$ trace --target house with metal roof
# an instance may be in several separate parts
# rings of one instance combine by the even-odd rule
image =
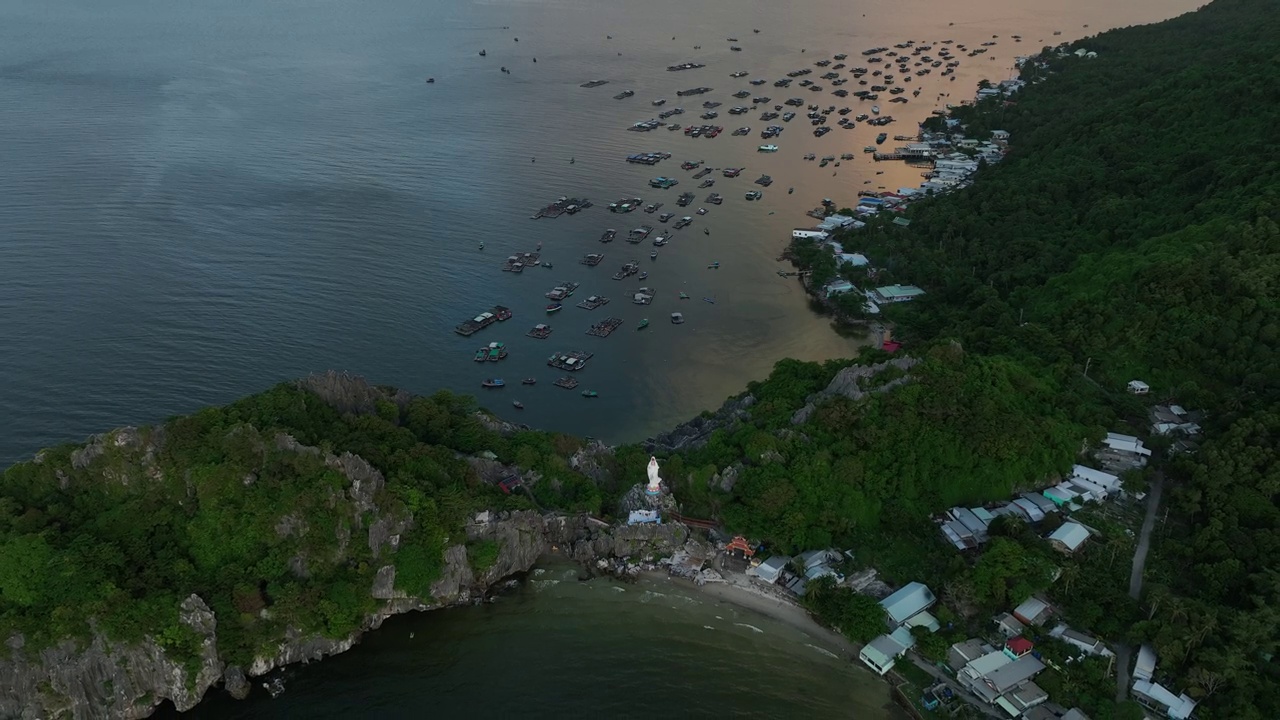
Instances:
[[[918,582],[912,582],[887,597],[880,603],[886,613],[887,619],[891,626],[896,627],[904,624],[914,616],[932,606],[936,601],[936,597],[928,587]]]
[[[957,673],[972,661],[995,650],[978,638],[954,644],[949,648],[947,662],[948,666]]]
[[[1056,549],[1066,554],[1075,553],[1090,537],[1089,531],[1082,525],[1073,521],[1067,521],[1046,538]]]
[[[1089,655],[1108,657],[1114,654],[1100,639],[1075,630],[1064,624],[1051,630],[1049,634],[1073,646]]]
[[[767,583],[776,583],[788,564],[792,559],[787,556],[780,556],[776,555],[769,558],[754,568],[749,571]]]
[[[1030,597],[1013,610],[1013,616],[1026,625],[1041,625],[1053,616],[1053,609],[1044,601],[1035,597]]]
[[[1022,716],[1027,711],[1048,701],[1049,696],[1047,692],[1032,681],[1028,681],[995,700],[995,704],[1014,717]]]
[[[1046,515],[1057,511],[1057,506],[1039,492],[1028,492],[1020,495],[1020,498],[1024,499],[1034,504],[1040,511]]]
[[[1121,484],[1119,477],[1113,474],[1091,468],[1078,464],[1073,466],[1072,475],[1072,480],[1078,479],[1086,481],[1104,488],[1109,494],[1120,490]]]
[[[879,636],[863,647],[859,655],[860,660],[878,674],[883,675],[891,669],[899,658],[915,645],[915,638],[904,628],[899,628],[893,632]]]
[[[872,299],[881,304],[888,303],[911,301],[926,293],[920,288],[915,286],[895,284],[889,286],[879,287],[874,290]]]
[[[1136,659],[1135,666],[1131,675],[1135,681],[1140,680],[1152,681],[1154,674],[1157,660],[1156,655],[1151,645],[1143,644],[1140,648]]]
[[[1026,630],[1026,625],[1021,621],[1010,613],[1003,613],[993,618],[997,630],[1006,637],[1011,637],[1019,635]]]
[[[1010,506],[1018,511],[1030,522],[1039,522],[1045,518],[1045,514],[1036,503],[1021,497],[1011,501]]]
[[[958,678],[983,700],[989,703],[995,703],[997,698],[1021,687],[1030,681],[1045,668],[1044,663],[1032,655],[1026,655],[1014,661],[1008,662],[995,669],[975,678],[968,678],[964,673]],[[1001,657],[1008,661],[1008,657],[1000,652]]]
[[[1196,707],[1196,702],[1185,694],[1176,694],[1159,684],[1144,680],[1138,680],[1133,685],[1133,696],[1141,704],[1151,709],[1166,715],[1172,720],[1187,720]]]

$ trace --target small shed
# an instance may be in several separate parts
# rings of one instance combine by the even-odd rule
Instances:
[[[1148,394],[1150,390],[1150,386],[1146,383],[1140,380],[1132,380],[1127,383],[1126,389],[1129,393],[1137,395],[1143,395]]]

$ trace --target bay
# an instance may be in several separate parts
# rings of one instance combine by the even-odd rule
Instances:
[[[504,417],[613,441],[636,440],[715,406],[784,357],[818,360],[849,356],[859,346],[809,310],[799,285],[774,274],[791,228],[812,224],[802,213],[827,196],[848,206],[860,189],[916,185],[919,171],[896,163],[875,164],[859,150],[876,135],[869,126],[814,139],[805,124],[789,124],[774,155],[758,155],[758,114],[716,122],[754,126],[751,136],[701,140],[670,132],[631,133],[624,128],[657,113],[649,101],[701,84],[717,91],[684,104],[690,123],[703,98],[724,101],[750,77],[773,79],[841,51],[859,65],[861,49],[907,41],[997,42],[988,55],[963,60],[954,82],[932,75],[906,85],[922,95],[898,109],[890,134],[909,133],[929,111],[970,97],[978,79],[1005,79],[1016,55],[1120,25],[1154,21],[1193,9],[1191,0],[1049,3],[1042,0],[741,2],[584,0],[204,2],[4,0],[0,4],[0,378],[0,465],[121,424],[154,422],[318,370],[347,370],[416,392],[477,392],[484,376],[541,377],[536,388],[509,387],[480,399]],[[425,712],[534,715],[641,714],[888,717],[886,687],[846,661],[831,660],[786,625],[748,618],[763,634],[716,617],[745,619],[694,594],[672,605],[642,601],[645,589],[568,581],[541,590],[538,579],[494,605],[395,618],[349,654],[286,672],[286,694],[238,704],[217,697],[195,712],[201,717],[406,717]],[[727,200],[648,261],[649,245],[598,244],[604,227],[627,228],[652,217],[612,217],[602,206],[632,194],[667,203],[695,185],[677,166],[684,159],[748,168],[737,181],[716,181]],[[606,294],[614,303],[594,313],[566,307],[545,342],[522,335],[543,316],[544,292],[563,278],[583,283],[578,295]],[[581,382],[601,395],[593,402],[551,387],[546,355],[578,347],[598,353]],[[645,309],[624,302],[636,283],[606,277],[628,258],[644,263],[659,297]],[[513,309],[515,318],[466,340],[452,333],[453,325],[499,302]],[[533,221],[528,215],[560,195],[590,196],[598,206],[572,217]],[[501,258],[539,245],[555,269],[502,274]],[[506,341],[512,356],[496,367],[471,363],[478,344]],[[623,329],[604,341],[581,334],[606,314],[625,318]],[[627,153],[667,150],[675,157],[654,168],[626,165]],[[759,93],[825,103],[858,104],[767,85]],[[857,155],[837,170],[800,160],[807,153]],[[742,198],[761,172],[777,179],[758,204]],[[682,179],[673,191],[649,191],[645,180],[660,173]],[[604,248],[606,263],[588,270],[574,260]],[[700,70],[670,74],[664,67],[689,60],[707,64]],[[679,309],[690,321],[673,327],[664,318]]]
[[[927,76],[919,99],[897,111],[903,133],[934,107],[969,96],[979,77],[1006,78],[1014,53],[1111,25],[1154,19],[1192,6],[1191,2],[1079,3],[1057,8],[1029,0],[988,0],[959,7],[929,1],[752,3],[596,0],[496,0],[488,2],[298,0],[261,4],[230,0],[183,4],[136,0],[111,3],[7,0],[0,7],[0,370],[7,383],[0,397],[0,464],[122,424],[154,422],[316,371],[346,370],[413,391],[478,392],[485,376],[541,377],[537,388],[511,387],[480,398],[500,414],[540,427],[621,441],[638,439],[715,406],[784,357],[818,360],[851,355],[860,341],[841,337],[808,308],[799,284],[775,275],[791,227],[812,224],[802,213],[826,196],[851,205],[859,188],[919,183],[918,171],[896,163],[874,164],[859,151],[877,130],[868,126],[815,139],[799,121],[788,127],[776,155],[755,154],[761,122],[745,114],[752,136],[697,139],[670,132],[632,133],[623,128],[656,114],[649,101],[698,84],[714,87],[721,102],[741,84],[727,76],[738,69],[769,80],[823,57],[907,39],[977,43],[994,34],[1023,33],[1028,40],[964,62],[954,83]],[[649,245],[598,244],[602,229],[653,220],[611,216],[602,205],[630,194],[667,202],[695,184],[675,165],[685,158],[748,167],[742,178],[715,186],[728,199],[648,261]],[[551,319],[556,332],[545,342],[523,337],[543,317],[544,293],[563,278],[583,283],[578,295],[605,294],[614,303],[593,313],[570,307]],[[601,396],[591,402],[552,387],[547,354],[577,348],[598,353],[580,379]],[[644,309],[625,301],[640,283],[607,279],[629,258],[645,262],[658,298]],[[452,334],[452,326],[498,303],[512,307],[515,318],[469,339]],[[532,211],[561,195],[589,196],[599,205],[574,217],[531,221]],[[501,258],[539,245],[555,269],[502,274]],[[495,368],[470,362],[478,344],[506,341],[512,356]],[[800,159],[805,153],[858,153],[834,175]],[[583,336],[588,325],[610,314],[625,318],[624,327],[606,340]],[[664,149],[676,156],[655,168],[626,165],[625,154]],[[760,172],[777,179],[761,203],[742,199]],[[649,191],[645,180],[660,173],[685,180],[670,191]],[[604,248],[607,262],[592,270],[575,264],[578,256]],[[673,74],[664,67],[687,60],[707,66]],[[685,311],[685,326],[665,322],[672,311]],[[590,91],[578,86],[591,78],[611,81]],[[638,93],[624,102],[610,98],[624,88]],[[760,90],[780,101],[786,93],[769,85]],[[633,329],[642,317],[655,321],[643,334]]]

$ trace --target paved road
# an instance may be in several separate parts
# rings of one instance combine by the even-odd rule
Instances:
[[[1132,564],[1129,588],[1129,595],[1136,601],[1140,599],[1144,576],[1144,570],[1150,544],[1150,540],[1158,510],[1163,488],[1164,476],[1162,471],[1156,471],[1147,501],[1146,513],[1139,537]],[[1124,702],[1128,696],[1131,649],[1127,644],[1120,644],[1117,649],[1117,679],[1116,702]]]

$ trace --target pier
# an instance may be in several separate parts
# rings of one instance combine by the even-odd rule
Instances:
[[[529,337],[537,339],[547,339],[552,331],[551,326],[544,324],[537,324],[525,334]]]
[[[588,208],[592,206],[591,201],[585,198],[577,198],[561,197],[555,202],[537,211],[532,217],[532,219],[547,218],[556,218],[563,214],[574,214],[580,210]]]
[[[588,310],[593,310],[608,304],[609,299],[603,296],[598,296],[594,295],[585,299],[577,304],[577,307]]]
[[[591,326],[586,332],[587,335],[604,338],[608,336],[623,324],[623,319],[616,317],[609,317],[602,321]]]

